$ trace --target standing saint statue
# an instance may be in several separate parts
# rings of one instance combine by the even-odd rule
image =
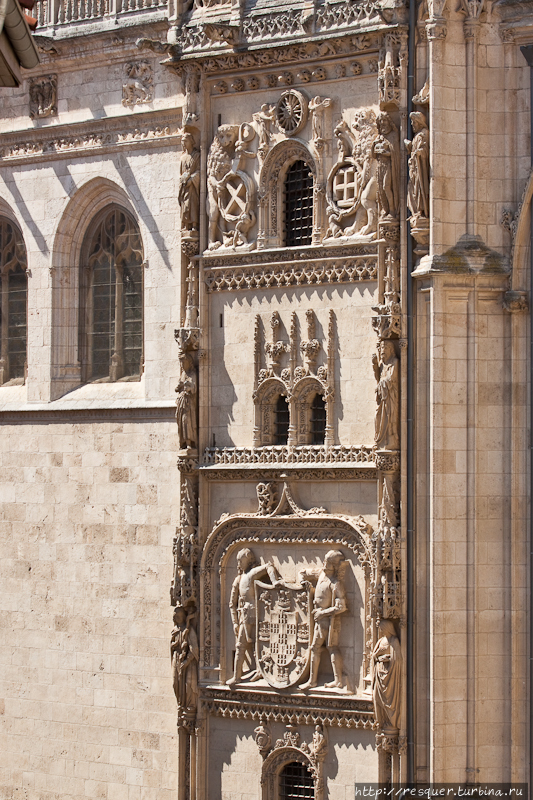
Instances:
[[[425,115],[421,112],[412,112],[410,115],[414,136],[412,141],[405,140],[405,145],[410,155],[409,160],[409,177],[407,203],[412,215],[411,224],[415,223],[420,217],[429,218],[429,132]]]
[[[333,550],[326,553],[321,571],[309,571],[303,570],[299,572],[299,581],[304,585],[309,582],[315,584],[313,617],[315,622],[313,640],[311,645],[310,678],[301,688],[306,689],[317,687],[322,647],[326,646],[330,656],[334,678],[332,682],[324,684],[328,688],[344,688],[342,655],[339,647],[340,627],[340,615],[347,610],[346,595],[343,578],[346,563],[343,553],[338,550]]]
[[[197,381],[196,370],[191,355],[184,353],[180,356],[181,370],[179,382],[175,390],[178,394],[176,402],[176,419],[177,423],[180,449],[195,449],[197,445]]]
[[[399,420],[399,360],[396,355],[394,344],[391,340],[383,339],[379,346],[379,356],[374,354],[372,360],[375,377],[377,381],[376,398],[378,406],[375,425],[375,442],[377,449],[388,450],[398,450],[400,441]]]
[[[182,135],[182,144],[183,152],[180,159],[180,174],[178,192],[178,200],[181,210],[181,226],[182,232],[186,232],[191,238],[197,238],[198,234],[199,214],[200,151],[195,148],[193,135],[187,132]]]
[[[387,112],[380,112],[377,117],[378,136],[372,146],[371,154],[377,163],[377,194],[380,217],[396,218],[399,206],[400,192],[400,162],[398,130]]]
[[[401,683],[402,661],[400,643],[395,631],[394,623],[388,619],[382,619],[379,623],[378,633],[379,637],[372,654],[373,673],[372,678],[372,690],[376,719],[381,730],[391,734],[397,731],[400,726],[401,704]]]
[[[171,635],[170,649],[174,691],[178,705],[179,717],[194,717],[196,710],[198,695],[198,671],[199,651],[197,635],[191,623],[192,614],[188,614],[186,609],[182,606],[176,606],[173,617],[175,626]]]

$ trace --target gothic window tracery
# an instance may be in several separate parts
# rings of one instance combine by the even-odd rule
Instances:
[[[0,350],[0,384],[23,382],[26,370],[27,330],[27,262],[26,251],[21,232],[10,220],[0,216],[0,329],[1,333]]]
[[[107,208],[93,220],[86,235],[83,247],[81,285],[81,348],[83,379],[95,381],[139,379],[142,371],[143,343],[143,253],[141,237],[137,224],[126,211],[115,205]]]

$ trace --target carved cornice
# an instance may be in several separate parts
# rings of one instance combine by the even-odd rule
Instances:
[[[276,467],[272,465],[268,469],[248,468],[239,468],[229,465],[222,468],[204,467],[199,468],[201,476],[210,481],[220,481],[237,480],[242,481],[279,480],[281,472],[289,472],[289,480],[303,481],[307,480],[322,481],[326,480],[343,481],[377,480],[377,470],[371,466],[366,468],[356,469],[348,466],[336,465],[320,467],[312,467],[300,468],[286,464]]]
[[[208,292],[273,288],[293,286],[346,283],[377,280],[377,256],[375,248],[360,248],[369,252],[358,254],[343,254],[341,247],[336,259],[313,258],[313,252],[305,251],[297,253],[280,249],[276,254],[271,251],[248,254],[246,267],[235,264],[239,257],[226,261],[227,265],[216,266],[209,257],[204,260],[204,278]]]
[[[311,725],[321,724],[331,726],[375,730],[376,724],[374,717],[372,701],[339,696],[331,697],[314,693],[308,696],[243,690],[235,691],[205,687],[200,692],[209,712],[219,716],[260,721]]]
[[[318,59],[322,61],[330,59],[338,60],[341,55],[350,56],[374,52],[379,49],[381,36],[379,32],[374,31],[362,33],[358,35],[349,35],[332,37],[326,30],[321,36],[321,40],[282,46],[272,46],[267,49],[249,51],[242,53],[226,53],[220,43],[214,45],[201,27],[186,29],[185,38],[177,45],[170,47],[170,58],[164,62],[166,66],[180,70],[189,59],[196,60],[205,73],[212,74],[254,69],[270,66],[304,62]],[[148,40],[140,40],[141,46],[153,49]],[[189,43],[190,39],[196,40],[194,53]],[[261,42],[264,48],[266,43]]]
[[[56,126],[0,135],[0,164],[55,160],[62,158],[70,158],[79,153],[85,155],[95,153],[101,154],[126,148],[144,147],[149,140],[151,147],[159,145],[175,145],[181,141],[181,108],[177,110],[154,113],[142,113],[81,123]]]
[[[367,446],[355,446],[335,445],[331,447],[316,445],[308,445],[293,447],[272,445],[254,448],[205,448],[202,465],[205,467],[221,465],[255,465],[264,464],[272,467],[278,465],[284,467],[291,464],[308,464],[314,467],[324,464],[331,465],[352,464],[367,464],[374,468],[374,448]]]
[[[40,409],[0,410],[0,424],[36,424],[41,423],[66,424],[112,420],[138,420],[142,422],[149,420],[168,422],[173,420],[175,412],[175,406],[169,407],[91,408],[68,408]]]

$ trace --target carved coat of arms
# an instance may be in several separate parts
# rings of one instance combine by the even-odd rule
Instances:
[[[295,684],[302,680],[308,669],[312,636],[311,591],[299,584],[279,583],[275,587],[256,580],[255,585],[257,615],[256,646],[256,661],[258,669],[269,684],[275,688],[285,688]]]

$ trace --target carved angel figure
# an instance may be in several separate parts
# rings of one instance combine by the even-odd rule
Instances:
[[[400,726],[401,702],[401,679],[402,663],[400,643],[395,631],[394,623],[388,619],[381,619],[379,625],[379,637],[372,654],[373,675],[372,680],[372,691],[376,718],[381,731],[392,733],[398,730]]]
[[[318,673],[322,647],[326,646],[330,655],[334,678],[332,682],[324,684],[328,688],[343,688],[345,684],[343,673],[343,660],[339,645],[341,619],[340,615],[347,610],[346,597],[344,582],[344,573],[347,563],[342,552],[338,550],[333,550],[326,553],[321,571],[311,571],[301,570],[298,576],[301,584],[305,585],[310,582],[315,584],[313,617],[315,621],[313,640],[311,646],[310,679],[300,688],[304,689],[315,688],[318,682]]]
[[[199,651],[197,635],[192,625],[192,613],[188,613],[184,606],[176,606],[173,617],[175,626],[171,635],[170,651],[171,657],[174,691],[177,701],[180,715],[194,716],[196,710],[198,695],[198,669]]]
[[[399,205],[400,169],[400,164],[398,130],[389,115],[385,112],[380,112],[377,118],[377,123],[379,135],[372,145],[372,155],[377,161],[377,192],[380,211],[380,217],[396,217]]]
[[[410,155],[409,160],[409,177],[407,203],[412,215],[411,220],[414,225],[420,217],[429,218],[429,133],[425,115],[421,112],[412,112],[410,116],[414,134],[413,141],[404,141]]]
[[[178,195],[181,211],[181,230],[197,237],[198,233],[199,209],[200,154],[199,150],[195,148],[194,139],[191,133],[185,132],[182,136],[182,144],[183,152],[180,159],[180,173]]]
[[[254,588],[255,581],[268,576],[273,585],[278,585],[280,579],[272,563],[256,566],[255,556],[249,548],[243,548],[237,555],[239,573],[232,585],[229,607],[236,641],[233,677],[226,682],[231,687],[241,680],[245,658],[248,652],[253,659],[256,630],[256,614]],[[250,679],[257,680],[262,676],[258,670]]]
[[[373,360],[374,373],[377,381],[376,398],[378,405],[375,428],[375,441],[377,449],[390,450],[399,450],[399,360],[396,356],[393,342],[389,340],[382,340],[379,346],[379,357],[374,353]]]
[[[176,402],[176,419],[178,427],[179,444],[181,449],[196,448],[197,444],[197,379],[196,370],[191,356],[185,353],[180,356],[181,368],[180,380],[175,390],[178,394]]]

